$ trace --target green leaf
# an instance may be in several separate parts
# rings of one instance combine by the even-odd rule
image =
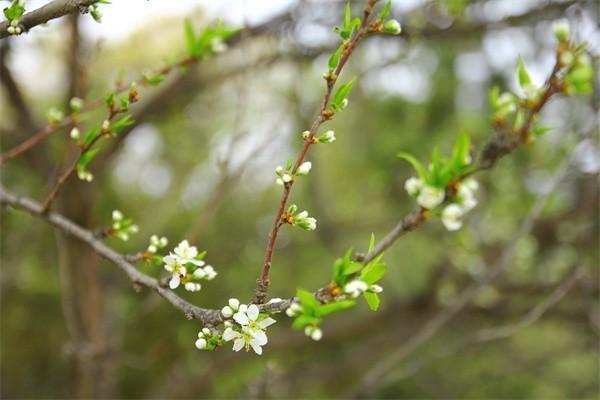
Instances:
[[[114,103],[116,95],[115,93],[109,93],[105,98],[105,104],[110,107],[114,105]]]
[[[316,310],[316,317],[322,317],[328,315],[332,313],[344,310],[350,308],[355,305],[355,300],[343,300],[341,301],[335,302],[322,305]]]
[[[468,134],[464,132],[461,132],[454,146],[452,156],[451,163],[455,172],[459,172],[459,170],[464,166],[469,164],[465,161],[470,157],[470,138]]]
[[[13,0],[13,1],[9,7],[4,7],[3,12],[6,18],[10,21],[15,20],[19,20],[22,15],[24,14],[25,10],[25,8],[21,5],[19,0]]]
[[[115,122],[112,126],[112,131],[117,134],[127,127],[133,125],[135,122],[132,116],[129,114]]]
[[[364,292],[363,295],[368,304],[369,308],[373,311],[377,311],[377,308],[378,310],[380,304],[380,300],[378,294],[370,292]]]
[[[321,320],[317,317],[304,314],[302,314],[295,318],[294,323],[293,321],[292,328],[295,330],[299,330],[303,328],[308,325],[317,325],[319,324]]]
[[[554,129],[551,127],[540,126],[533,128],[532,133],[535,137],[539,137],[544,135]]]
[[[411,164],[418,174],[421,179],[425,182],[428,181],[428,175],[425,169],[422,165],[415,157],[408,153],[404,152],[401,152],[396,155],[400,158],[403,159]]]
[[[196,43],[196,39],[194,31],[193,26],[190,19],[186,19],[184,22],[184,30],[186,46],[189,56],[196,58],[198,55]]]
[[[387,266],[382,263],[375,263],[371,262],[364,268],[359,278],[361,280],[365,282],[370,285],[375,283],[381,279],[387,270]]]
[[[328,65],[330,72],[334,71],[336,68],[339,62],[339,60],[345,48],[345,44],[343,43],[342,43],[337,50],[333,53],[329,59],[328,64]]]
[[[96,128],[91,128],[86,134],[84,137],[83,142],[86,145],[92,142],[99,132],[99,128],[95,127]]]
[[[349,31],[350,30],[351,22],[352,17],[351,12],[350,2],[348,1],[347,0],[345,11],[344,22],[344,26],[345,30]]]
[[[313,311],[321,305],[311,292],[301,288],[297,288],[297,295],[303,308],[307,311]]]
[[[143,72],[144,83],[145,81],[148,85],[155,86],[159,84],[165,79],[165,75],[163,74],[156,74],[150,71],[145,71],[146,72]]]
[[[500,89],[498,86],[494,86],[489,92],[488,96],[489,102],[493,109],[497,108],[498,99],[500,94]]]
[[[353,86],[356,81],[356,77],[353,77],[351,80],[344,84],[339,87],[334,96],[331,103],[332,108],[337,111],[343,109],[342,103],[346,98],[349,94]]]
[[[378,16],[378,18],[380,21],[384,21],[388,16],[390,14],[391,6],[391,0],[388,0],[380,12]]]
[[[371,235],[369,246],[368,249],[369,254],[374,248],[375,246],[375,236],[373,232]]]
[[[523,61],[522,57],[518,57],[518,64],[517,68],[519,83],[522,89],[523,88],[532,83],[531,79]]]
[[[94,149],[91,149],[87,151],[82,154],[78,161],[78,167],[84,168],[85,167],[92,161],[97,154],[99,150],[98,148]]]

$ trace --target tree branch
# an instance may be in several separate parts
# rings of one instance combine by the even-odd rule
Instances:
[[[201,308],[194,305],[181,298],[172,291],[161,284],[158,280],[143,273],[127,261],[125,256],[113,250],[102,242],[92,231],[85,229],[59,214],[54,212],[43,213],[43,206],[29,198],[18,196],[8,191],[0,185],[0,203],[6,205],[26,211],[37,218],[41,218],[62,231],[88,244],[98,254],[124,271],[134,285],[141,285],[154,290],[176,308],[183,312],[188,319],[197,319],[206,325],[214,325],[220,323],[222,319],[219,310]]]
[[[68,14],[75,12],[82,12],[86,11],[87,7],[97,2],[97,0],[55,0],[35,10],[25,14],[22,17],[19,21],[19,24],[25,32],[38,25],[43,24],[53,19],[59,18]],[[7,30],[10,21],[5,21],[0,24],[0,39],[5,38],[10,35]]]

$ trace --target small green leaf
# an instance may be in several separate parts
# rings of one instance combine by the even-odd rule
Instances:
[[[539,137],[544,135],[553,129],[552,127],[538,126],[539,127],[535,127],[532,131],[532,133],[535,137]]]
[[[117,134],[127,127],[133,125],[135,122],[132,116],[129,114],[115,122],[112,126],[112,131]]]
[[[343,300],[341,301],[335,302],[322,305],[316,309],[316,317],[322,317],[328,315],[332,313],[344,310],[350,308],[355,305],[355,301],[351,300]]]
[[[96,128],[91,128],[86,134],[84,137],[83,142],[86,145],[92,142],[99,132],[99,128],[95,127]]]
[[[13,1],[9,7],[5,7],[3,10],[5,16],[9,21],[16,20],[18,21],[24,13],[25,12],[25,8],[21,5],[19,0],[13,0]]]
[[[523,88],[532,83],[530,76],[526,68],[523,60],[522,57],[518,57],[518,66],[517,68],[519,83],[522,89]]]
[[[343,109],[343,105],[344,99],[346,99],[352,89],[353,86],[356,81],[356,77],[353,77],[350,81],[340,86],[336,92],[331,102],[332,108],[337,111]]]
[[[342,43],[337,50],[333,53],[329,59],[328,64],[328,65],[330,72],[333,72],[336,68],[339,62],[339,60],[345,48],[345,44]]]
[[[189,56],[196,58],[198,56],[196,43],[196,39],[194,31],[193,26],[190,19],[186,19],[184,22],[184,29],[186,46]]]
[[[97,154],[99,150],[98,148],[94,149],[91,149],[87,151],[82,154],[78,161],[78,167],[83,168],[85,168],[94,158]]]
[[[370,285],[375,283],[381,279],[387,270],[387,266],[382,263],[377,263],[371,262],[364,268],[359,278],[361,280],[365,282]]]
[[[390,14],[391,6],[391,0],[388,0],[380,12],[378,16],[378,18],[380,21],[384,21],[388,16]]]
[[[425,169],[422,165],[415,157],[408,153],[404,152],[401,152],[396,155],[400,158],[403,159],[411,164],[418,174],[421,179],[425,182],[428,181],[428,175]]]
[[[293,321],[292,328],[295,330],[299,330],[303,328],[308,325],[318,325],[320,322],[320,318],[313,316],[302,314],[295,318],[294,323]]]
[[[351,12],[350,2],[348,1],[347,1],[345,10],[344,23],[344,27],[346,31],[350,30],[351,22],[352,17]]]
[[[378,294],[370,292],[364,292],[363,295],[368,304],[369,308],[373,311],[377,311],[377,308],[378,310],[380,304],[380,300]]]
[[[369,254],[374,248],[375,246],[375,236],[373,232],[371,235],[369,246],[368,249]]]
[[[320,304],[311,292],[301,288],[297,288],[297,295],[303,308],[307,311],[315,310]]]

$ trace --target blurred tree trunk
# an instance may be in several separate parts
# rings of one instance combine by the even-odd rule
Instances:
[[[108,353],[104,307],[105,300],[99,272],[99,256],[87,246],[74,238],[58,233],[58,245],[63,301],[63,312],[71,338],[68,354],[72,363],[73,373],[73,396],[79,398],[110,397],[110,380],[107,375]],[[92,186],[72,177],[65,186],[58,202],[58,206],[63,214],[84,227],[93,227],[93,214],[95,198]],[[84,74],[81,59],[81,47],[78,23],[78,14],[69,17],[69,25],[72,41],[70,46],[69,65],[70,84],[67,102],[74,96],[83,97],[85,91]]]

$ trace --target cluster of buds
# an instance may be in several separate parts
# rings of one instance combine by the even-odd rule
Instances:
[[[323,333],[321,329],[318,326],[314,325],[309,325],[304,328],[304,332],[306,336],[310,337],[311,339],[315,341],[319,341],[322,337]]]
[[[314,218],[309,216],[308,212],[306,211],[297,212],[298,208],[296,204],[293,204],[289,206],[287,211],[283,213],[282,217],[282,221],[291,225],[300,227],[300,228],[308,231],[312,231],[316,229],[317,220]]]
[[[318,137],[313,137],[312,139],[312,143],[314,144],[321,143],[325,143],[325,144],[334,142],[336,140],[335,133],[333,130],[328,130],[322,135]],[[305,141],[306,140],[310,137],[310,131],[305,131],[302,133],[302,137]],[[345,98],[346,102],[346,106],[347,105],[347,101]]]
[[[78,165],[77,170],[77,178],[83,181],[90,182],[92,181],[94,177],[92,173],[84,168],[80,168]],[[124,239],[122,240],[126,240],[128,239]]]
[[[278,166],[275,171],[277,176],[276,181],[278,185],[284,186],[288,184],[294,180],[296,176],[302,176],[307,175],[310,171],[312,167],[312,162],[306,161],[301,164],[293,174],[290,161],[289,161],[285,169],[281,166]]]
[[[165,264],[164,269],[171,273],[171,278],[169,281],[169,287],[174,290],[182,284],[187,291],[194,292],[201,290],[201,285],[198,281],[203,279],[208,280],[213,280],[218,274],[211,265],[207,265],[203,259],[206,252],[199,253],[195,246],[190,246],[187,240],[180,242],[173,252],[162,258]]]
[[[220,336],[212,333],[210,329],[204,327],[198,334],[198,338],[195,343],[195,347],[200,350],[213,350],[221,344],[221,340]]]
[[[82,99],[78,97],[74,97],[70,99],[69,105],[71,109],[72,113],[78,114],[83,108],[85,104],[83,99]]]
[[[111,235],[116,237],[124,241],[129,240],[131,234],[136,234],[139,230],[137,225],[133,223],[132,219],[125,218],[122,212],[118,210],[114,210],[112,213],[112,223],[109,232]]]
[[[23,30],[19,24],[19,20],[15,19],[11,20],[9,25],[7,28],[7,32],[11,35],[19,35],[24,32],[23,31]]]
[[[344,293],[353,298],[356,298],[366,292],[375,293],[380,293],[384,290],[380,285],[374,284],[370,285],[363,281],[359,279],[355,279],[344,286]]]
[[[157,253],[158,250],[163,248],[167,246],[168,244],[168,239],[164,236],[159,238],[157,235],[152,235],[149,240],[149,245],[146,250],[149,253],[153,254]]]

